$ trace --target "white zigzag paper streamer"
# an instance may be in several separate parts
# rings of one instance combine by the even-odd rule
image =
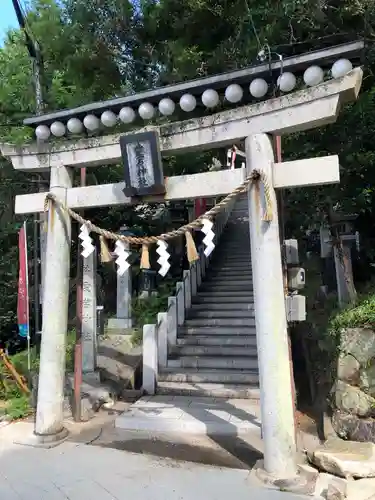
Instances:
[[[118,266],[117,271],[117,275],[121,276],[129,269],[130,265],[128,261],[127,260],[130,255],[124,242],[120,240],[116,240],[115,248],[114,252],[118,257],[115,262]]]
[[[160,266],[161,266],[159,270],[158,271],[159,274],[164,277],[167,273],[171,266],[168,260],[170,257],[170,255],[167,250],[168,244],[163,240],[158,240],[157,243],[157,247],[156,251],[159,256],[160,256],[158,260],[157,261]]]
[[[207,258],[210,254],[211,254],[215,247],[213,240],[215,236],[214,232],[212,231],[213,225],[213,223],[208,219],[203,219],[202,222],[203,226],[200,230],[206,235],[203,241],[204,245],[206,246],[204,250],[204,253]]]
[[[87,225],[83,224],[80,228],[79,240],[80,238],[81,240],[81,244],[83,248],[81,255],[85,258],[89,257],[95,250],[95,246],[92,243],[92,239],[89,234],[89,231]]]

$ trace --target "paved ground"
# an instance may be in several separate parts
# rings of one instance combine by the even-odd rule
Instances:
[[[172,432],[181,433],[231,435],[254,434],[255,438],[260,437],[261,430],[259,402],[243,399],[231,399],[227,400],[222,398],[175,396],[157,396],[142,397],[125,412],[116,419],[116,427],[129,430],[139,430],[153,432]]]
[[[261,500],[296,500],[304,497],[259,488],[250,478],[250,467],[261,454],[246,441],[246,435],[240,438],[217,436],[176,435],[157,433],[131,432],[115,429],[112,416],[101,414],[89,424],[70,425],[73,432],[70,440],[51,450],[15,445],[13,441],[29,435],[33,428],[33,424],[23,422],[0,429],[0,500],[90,500],[94,499],[111,500],[133,499],[141,500],[223,500],[235,495],[236,500]],[[203,463],[216,464],[208,466]]]

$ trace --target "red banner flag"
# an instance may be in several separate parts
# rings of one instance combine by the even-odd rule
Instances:
[[[29,338],[29,306],[28,283],[28,273],[27,252],[26,229],[25,223],[19,232],[19,271],[18,290],[17,313],[19,333],[20,337]]]

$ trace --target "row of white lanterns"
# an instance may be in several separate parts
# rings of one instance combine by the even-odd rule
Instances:
[[[79,118],[70,118],[66,125],[59,121],[53,122],[50,127],[40,124],[35,131],[37,138],[41,140],[47,140],[51,134],[56,137],[63,137],[67,131],[73,134],[81,134],[85,128],[92,132],[99,130],[100,126],[113,127],[117,124],[118,120],[126,124],[132,123],[136,118],[136,113],[132,107],[123,107],[120,111],[118,117],[112,110],[105,110],[99,118],[93,114],[86,115],[82,122]],[[306,85],[311,87],[320,84],[324,78],[324,70],[315,64],[306,69],[303,75],[303,79]],[[297,81],[295,75],[290,72],[283,72],[276,82],[282,92],[290,92],[296,87]],[[268,84],[263,78],[256,78],[251,83],[249,87],[250,94],[255,98],[262,98],[267,94]],[[352,63],[346,59],[341,59],[332,64],[331,73],[333,78],[339,78],[352,70]],[[244,92],[242,87],[237,84],[230,84],[225,91],[225,97],[228,102],[235,104],[242,100]],[[218,92],[213,89],[208,89],[203,92],[201,98],[203,105],[210,109],[214,108],[219,104],[220,98]],[[191,112],[196,108],[197,100],[192,94],[184,94],[179,101],[180,108],[185,112]],[[168,97],[162,99],[157,106],[162,116],[169,116],[173,114],[176,106],[173,100]],[[138,114],[144,120],[151,120],[155,115],[156,111],[154,106],[148,102],[144,102],[138,108]]]

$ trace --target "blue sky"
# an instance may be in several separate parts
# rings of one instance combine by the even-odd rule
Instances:
[[[6,32],[9,27],[17,27],[18,25],[16,16],[13,9],[12,0],[0,0],[1,4],[0,27],[0,41],[3,40]]]

